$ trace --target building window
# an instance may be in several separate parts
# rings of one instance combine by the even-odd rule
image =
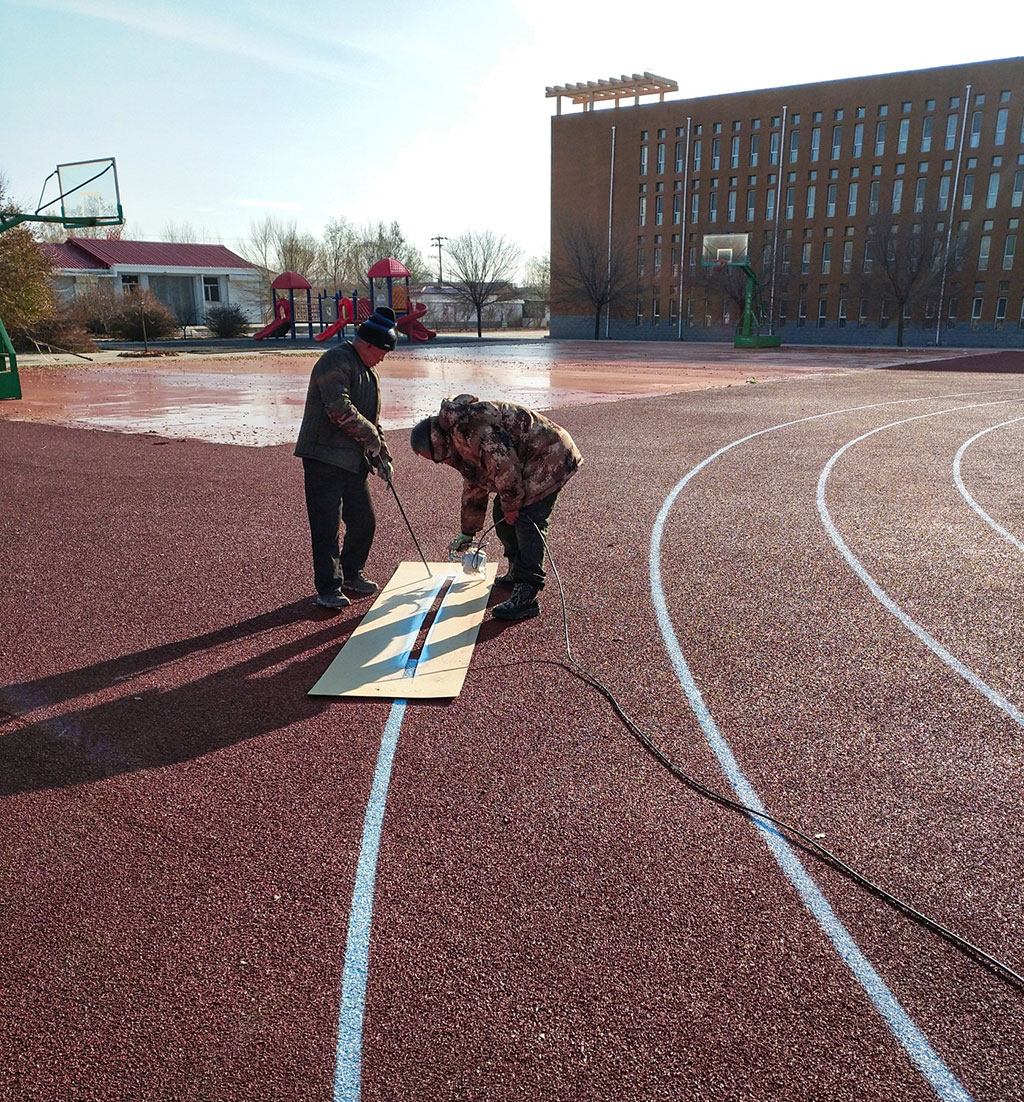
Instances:
[[[638,225],[642,227],[646,224],[646,219],[647,201],[646,196],[639,196],[638,215]]]
[[[826,325],[827,317],[827,299],[823,298],[819,300],[817,327],[822,328]]]
[[[655,245],[653,252],[653,266],[655,278],[661,274],[662,262],[662,249],[660,245]],[[660,241],[660,238],[656,238],[656,241]]]
[[[969,144],[970,148],[976,148],[980,145],[982,121],[982,111],[973,111],[971,118],[970,125]]]
[[[950,114],[947,118],[945,141],[945,150],[954,150],[958,121],[958,116],[955,114]]]
[[[218,277],[214,276],[203,276],[203,287],[204,301],[215,303],[220,302],[220,281]]]
[[[880,180],[873,180],[870,184],[869,190],[868,211],[869,215],[874,215],[878,213],[880,201]]]
[[[748,190],[746,194],[746,218],[748,222],[754,220],[756,216],[756,192],[753,190]]]
[[[684,166],[684,152],[685,146],[683,141],[676,141],[675,148],[674,169],[677,174],[682,174]]]
[[[966,174],[964,178],[964,187],[962,201],[962,210],[970,210],[973,202],[974,174]]]
[[[991,235],[983,235],[980,239],[977,267],[977,271],[986,271],[988,268],[991,244]]]
[[[673,224],[681,224],[681,219],[682,197],[681,193],[676,193],[673,197]]]
[[[950,176],[944,176],[940,178],[938,201],[938,211],[944,211],[948,210],[950,190]]]
[[[814,127],[811,132],[810,161],[817,162],[820,156],[821,127]]]
[[[1008,109],[1002,108],[997,113],[994,144],[1000,146],[1004,144],[1005,140],[1008,121]]]
[[[809,274],[811,263],[811,242],[804,242],[801,247],[801,274]]]
[[[864,274],[870,274],[873,266],[873,244],[870,240],[866,240],[864,245],[863,262],[862,270]]]
[[[664,143],[659,143],[657,146],[657,174],[663,174],[665,170],[665,147]]]
[[[848,274],[852,271],[853,249],[853,242],[848,240],[843,243],[842,264],[842,274]]]
[[[892,198],[892,212],[895,214],[900,214],[902,205],[903,179],[897,179],[893,181]]]
[[[1000,174],[996,171],[989,174],[988,188],[986,198],[986,207],[993,210],[997,204]]]
[[[720,169],[720,152],[721,138],[715,137],[712,141],[711,170],[716,171]]]
[[[1014,175],[1011,198],[1011,206],[1016,207],[1020,207],[1024,198],[1024,170],[1018,170]]]
[[[640,165],[639,174],[642,176],[646,175],[648,170],[648,146],[641,146],[640,151]]]
[[[791,271],[791,245],[787,243],[782,244],[781,259],[781,271],[783,275],[789,275]]]
[[[789,159],[790,163],[797,163],[798,157],[799,131],[794,129],[790,134],[790,138]]]
[[[830,274],[831,263],[832,243],[828,241],[823,243],[822,248],[821,275],[825,275]]]
[[[787,186],[785,193],[785,212],[784,217],[791,220],[794,216],[794,206],[795,188],[792,186]]]
[[[830,218],[834,217],[836,213],[837,185],[833,183],[828,185],[826,203],[826,216]]]
[[[806,302],[803,298],[798,301],[798,306],[797,327],[803,327],[806,325]]]
[[[777,165],[779,160],[779,133],[773,133],[770,138],[769,164],[773,165]]]
[[[898,154],[903,154],[907,152],[910,120],[906,118],[900,120],[899,126],[897,150]]]
[[[981,320],[983,309],[983,297],[975,297],[972,301],[971,324],[971,328],[976,328],[979,324]]]
[[[638,327],[642,326],[644,318],[643,304],[641,300],[637,298],[635,308],[636,311],[635,316],[635,325]]]
[[[927,180],[923,177],[919,177],[915,186],[914,213],[921,213],[924,209]]]
[[[920,151],[924,153],[930,152],[932,140],[933,120],[929,115],[922,120],[922,133]]]
[[[852,157],[861,157],[863,149],[863,139],[864,123],[857,122],[854,127],[853,150]]]
[[[740,138],[737,136],[733,136],[730,145],[730,164],[731,168],[735,169],[739,167],[740,155]]]
[[[139,289],[140,283],[138,275],[121,275],[121,283],[122,293],[132,294]]]
[[[1012,270],[1015,253],[1016,239],[1016,234],[1008,234],[1005,239],[1002,266],[1003,270]]]
[[[736,221],[736,211],[737,207],[736,192],[733,190],[729,190],[727,198],[727,221],[732,222]]]
[[[845,328],[847,323],[847,300],[844,298],[840,298],[838,305],[838,319],[837,324],[838,328]]]
[[[698,173],[701,169],[702,151],[702,139],[695,139],[693,146],[693,171]]]
[[[841,145],[842,129],[841,125],[834,125],[832,131],[832,139],[831,160],[838,160],[841,155]]]
[[[660,318],[660,301],[657,297],[652,300],[652,325],[655,326],[659,324]]]
[[[995,324],[996,328],[1001,328],[1005,322],[1008,299],[1005,297],[999,297],[997,300],[995,318]]]
[[[758,163],[759,145],[759,135],[755,134],[750,137],[750,167],[757,167]]]
[[[765,214],[766,221],[773,221],[775,216],[775,189],[770,187],[766,193]]]
[[[886,129],[886,121],[880,121],[876,123],[876,129],[874,149],[875,156],[884,156]]]
[[[699,219],[699,203],[700,197],[698,192],[694,192],[691,197],[691,222],[695,224]]]
[[[815,214],[816,190],[816,185],[812,184],[808,186],[806,196],[806,206],[805,215],[807,219],[813,219]]]
[[[708,221],[712,223],[717,221],[717,192],[711,192],[709,196],[709,206]]]

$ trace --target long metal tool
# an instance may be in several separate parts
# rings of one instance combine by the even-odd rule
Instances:
[[[423,553],[411,524],[409,521],[401,502],[393,481],[392,477],[387,477],[388,484],[394,496],[399,509],[404,520],[409,530],[411,536],[427,572],[428,576],[431,576],[432,572]]]

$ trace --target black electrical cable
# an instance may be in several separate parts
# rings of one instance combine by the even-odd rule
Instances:
[[[565,593],[557,566],[542,532],[537,528],[557,582],[561,602],[565,645],[568,663],[552,660],[555,665],[567,670],[595,688],[607,699],[623,723],[649,754],[675,777],[696,792],[755,821],[767,823],[789,836],[801,850],[820,860],[902,913],[944,939],[1009,984],[1024,992],[1024,977],[1008,965],[893,894],[858,871],[802,830],[761,810],[749,806],[705,785],[675,763],[622,708],[611,689],[579,662],[572,653]]]

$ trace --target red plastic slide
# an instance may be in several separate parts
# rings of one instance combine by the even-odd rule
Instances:
[[[289,301],[284,298],[277,298],[275,305],[275,318],[266,326],[258,331],[254,335],[255,340],[282,335],[284,330],[291,326],[292,314]]]
[[[338,320],[313,337],[316,342],[325,342],[340,331],[352,321],[352,304],[348,298],[339,300],[338,311]]]
[[[429,329],[418,320],[426,313],[427,307],[424,303],[412,303],[409,312],[398,319],[396,324],[399,331],[416,341],[426,341],[436,337],[436,331]]]

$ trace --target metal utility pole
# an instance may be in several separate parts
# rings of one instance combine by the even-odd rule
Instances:
[[[438,252],[438,281],[439,285],[443,286],[442,251],[442,244],[449,239],[445,236],[437,235],[431,239],[432,246],[436,247]]]

